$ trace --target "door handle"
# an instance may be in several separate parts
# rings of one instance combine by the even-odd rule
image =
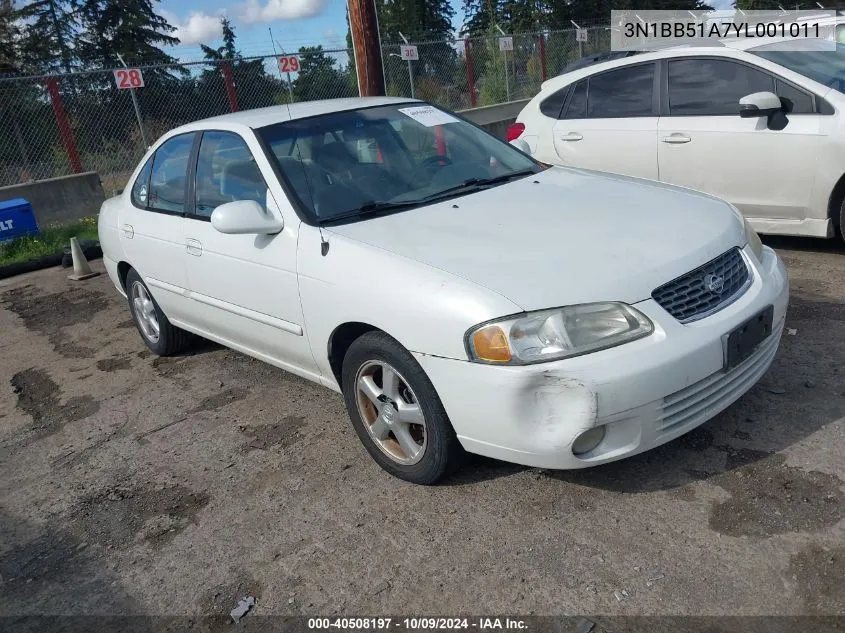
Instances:
[[[134,239],[134,227],[129,224],[125,224],[121,227],[122,233],[124,238],[129,239]]]
[[[572,132],[559,136],[560,141],[579,141],[583,139],[582,135],[576,132]]]
[[[665,143],[674,144],[681,144],[690,142],[692,139],[688,136],[684,134],[678,133],[674,133],[668,136],[664,136],[661,140]]]
[[[186,238],[186,252],[191,255],[197,256],[201,256],[203,251],[202,245],[200,241],[193,238]]]

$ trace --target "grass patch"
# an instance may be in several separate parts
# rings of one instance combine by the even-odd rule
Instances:
[[[71,237],[76,237],[82,240],[98,240],[97,217],[89,217],[67,225],[42,228],[38,235],[20,237],[0,244],[0,265],[26,262],[43,256],[62,253],[64,248],[69,245]]]

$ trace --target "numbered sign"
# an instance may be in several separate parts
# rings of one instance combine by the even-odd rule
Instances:
[[[415,61],[419,60],[418,47],[414,45],[400,45],[401,56],[403,60],[411,61]]]
[[[584,28],[580,28],[576,30],[576,42],[588,42],[588,30]]]
[[[115,81],[118,89],[131,89],[144,87],[144,82],[141,70],[137,68],[127,68],[114,70]]]
[[[513,38],[509,36],[503,37],[498,38],[500,51],[513,51]]]
[[[297,55],[283,55],[278,58],[279,67],[282,73],[297,72],[301,69]]]

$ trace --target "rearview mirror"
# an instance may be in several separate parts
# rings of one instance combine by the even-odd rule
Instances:
[[[211,224],[218,231],[225,234],[277,234],[283,229],[283,221],[262,207],[259,203],[252,200],[242,200],[222,204],[214,209],[211,218]]]
[[[529,144],[525,140],[520,138],[517,138],[509,142],[511,145],[522,152],[529,155],[531,154],[531,149]]]
[[[746,96],[740,99],[740,116],[743,118],[750,118],[768,116],[773,113],[782,109],[782,104],[780,98],[775,94],[771,92],[758,92]]]

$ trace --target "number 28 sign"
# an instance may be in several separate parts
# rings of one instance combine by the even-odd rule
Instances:
[[[300,68],[299,60],[297,55],[283,55],[278,58],[280,71],[284,73],[293,72],[299,72]]]
[[[118,89],[127,89],[144,87],[144,82],[141,70],[136,68],[128,68],[114,70],[114,75],[116,83]]]

